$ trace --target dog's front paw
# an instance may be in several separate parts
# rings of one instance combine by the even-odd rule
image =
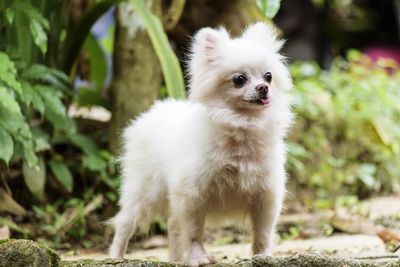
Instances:
[[[202,255],[196,255],[196,256],[191,258],[190,261],[190,266],[194,267],[201,266],[209,264],[216,263],[217,261],[215,257],[211,255],[204,254]]]

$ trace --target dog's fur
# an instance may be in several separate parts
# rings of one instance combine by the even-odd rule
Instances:
[[[110,250],[111,257],[123,257],[129,240],[135,230],[146,226],[158,215],[168,215],[168,229],[171,261],[183,261],[195,266],[215,262],[214,258],[205,253],[202,238],[206,218],[228,218],[249,215],[254,233],[252,248],[254,254],[271,254],[275,225],[281,209],[285,189],[285,147],[283,139],[292,120],[289,91],[293,85],[283,57],[278,53],[284,41],[279,40],[273,27],[263,23],[257,23],[248,27],[240,37],[232,38],[224,28],[215,29],[203,28],[194,36],[189,63],[190,85],[190,99],[185,101],[168,100],[157,103],[124,130],[125,151],[121,159],[123,181],[121,186],[120,211],[113,220],[116,232]],[[268,87],[268,103],[263,102],[255,87],[260,84]],[[246,83],[242,86],[234,85],[232,78],[241,74],[246,75]],[[272,81],[268,82],[264,76],[266,72],[272,73]]]

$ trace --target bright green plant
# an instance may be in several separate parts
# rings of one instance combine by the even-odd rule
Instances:
[[[315,189],[317,198],[328,200],[335,196],[344,195],[354,195],[362,197],[374,192],[385,190],[390,191],[398,189],[400,178],[400,122],[400,93],[398,85],[400,84],[400,72],[398,67],[389,61],[380,61],[376,64],[371,62],[369,58],[356,51],[350,51],[346,60],[338,58],[334,61],[329,71],[323,71],[314,63],[294,63],[291,68],[296,89],[295,93],[296,103],[295,110],[297,114],[296,125],[292,132],[289,147],[289,164],[291,175],[299,183]]]
[[[55,15],[66,11],[64,4],[55,2],[36,1],[35,6],[28,0],[19,1],[0,1],[0,9],[5,12],[0,12],[0,27],[5,32],[0,41],[0,172],[13,168],[21,168],[26,186],[36,197],[41,198],[44,192],[46,179],[51,175],[65,192],[72,192],[74,185],[73,174],[70,167],[98,174],[100,179],[111,186],[110,169],[111,156],[105,151],[99,150],[93,140],[82,133],[78,133],[75,121],[68,116],[66,105],[72,98],[70,79],[63,72],[47,66],[59,63],[58,56],[53,50],[62,46],[62,26],[53,21]],[[81,149],[82,160],[77,163],[64,157],[64,151],[60,151],[56,148],[61,142]],[[49,37],[60,40],[58,44],[51,41]],[[58,4],[58,9],[51,9]],[[47,14],[46,18],[43,13]]]
[[[63,69],[66,73],[70,73],[73,69],[74,61],[83,45],[90,56],[90,75],[94,84],[94,88],[81,87],[76,101],[82,106],[101,105],[108,109],[109,107],[102,95],[105,79],[104,71],[106,71],[104,55],[94,37],[90,35],[90,26],[112,6],[125,1],[121,0],[103,0],[94,4],[67,36],[66,45],[67,54],[66,52]],[[160,62],[165,83],[165,92],[169,97],[178,98],[183,98],[185,95],[185,88],[182,70],[177,57],[171,47],[160,18],[152,13],[143,0],[129,0],[128,2],[134,6],[134,9],[141,18],[148,33],[154,49]],[[88,37],[85,42],[86,35]]]

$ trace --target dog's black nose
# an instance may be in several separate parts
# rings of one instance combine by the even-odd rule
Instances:
[[[256,86],[256,90],[262,94],[267,94],[268,92],[268,85],[264,84],[260,84]]]

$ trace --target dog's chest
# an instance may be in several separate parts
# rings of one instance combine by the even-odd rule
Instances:
[[[246,174],[253,175],[263,171],[267,147],[267,145],[263,137],[262,131],[235,129],[234,130],[226,129],[219,133],[212,148],[212,152],[210,154],[213,162],[218,170],[223,172],[225,171],[231,175],[235,174],[240,175]]]

